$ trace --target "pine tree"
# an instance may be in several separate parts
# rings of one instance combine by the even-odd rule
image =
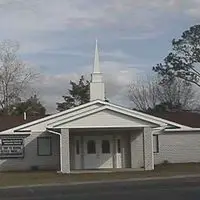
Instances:
[[[84,76],[82,75],[78,83],[71,81],[70,80],[71,89],[68,89],[68,95],[63,96],[64,102],[58,103],[57,104],[57,109],[58,111],[62,111],[78,106],[86,103],[89,102],[90,97],[89,90],[90,85],[88,80],[85,80]]]

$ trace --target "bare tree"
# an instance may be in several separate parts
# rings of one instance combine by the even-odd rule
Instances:
[[[17,57],[17,52],[19,49],[19,44],[15,42],[7,40],[0,43],[0,105],[2,110],[6,111],[10,105],[15,104],[13,103],[19,102],[22,96],[27,90],[30,85],[31,81],[35,78],[36,74],[24,63]]]
[[[178,78],[177,78],[172,82],[168,82],[162,85],[158,85],[158,90],[157,92],[158,96],[158,100],[162,103],[167,103],[173,107],[179,107],[179,105],[181,109],[193,109],[197,100],[196,92],[193,87],[191,83],[189,83],[182,79]]]
[[[131,83],[129,87],[129,91],[128,95],[131,102],[132,101],[135,105],[138,110],[145,111],[149,109],[147,108],[151,108],[156,106],[158,98],[157,95],[157,84],[153,81],[150,80],[148,76],[148,79],[144,81],[145,80],[138,80]]]
[[[160,83],[160,78],[158,77],[150,78],[148,76],[146,80],[141,80],[131,83],[129,87],[129,91],[128,95],[131,102],[132,101],[137,109],[145,112],[149,110],[149,109],[153,109],[157,107],[155,106],[162,105],[167,105],[169,110],[170,109],[174,109],[172,108],[181,109],[193,109],[196,100],[197,100],[196,96],[196,92],[191,84],[181,79],[177,79],[172,82],[169,82],[162,85]]]

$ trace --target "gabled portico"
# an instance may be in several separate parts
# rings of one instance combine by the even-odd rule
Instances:
[[[60,168],[62,173],[70,173],[71,170],[82,169],[97,169],[120,168],[126,168],[150,170],[154,169],[153,157],[152,138],[152,129],[147,128],[139,129],[130,128],[128,129],[121,129],[121,130],[113,128],[114,129],[87,129],[83,130],[83,129],[76,130],[62,129],[60,139],[60,154],[61,164]]]
[[[153,156],[153,149],[152,138],[153,128],[158,127],[158,123],[143,120],[120,110],[117,110],[108,105],[102,107],[93,109],[86,112],[83,112],[47,125],[47,130],[61,130],[60,142],[61,170],[62,173],[70,173],[70,170],[79,169],[125,168],[139,169],[150,170],[154,169]],[[159,125],[163,124],[161,121]]]

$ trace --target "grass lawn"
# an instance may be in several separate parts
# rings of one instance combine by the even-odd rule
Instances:
[[[0,186],[26,185],[36,184],[40,184],[63,183],[82,182],[86,181],[109,180],[121,179],[136,178],[154,177],[165,176],[185,175],[188,174],[200,174],[200,163],[196,164],[194,163],[190,163],[192,164],[174,164],[162,165],[156,166],[155,170],[147,172],[143,171],[138,172],[134,171],[116,172],[100,173],[90,173],[72,174],[68,175],[58,174],[55,172],[44,171],[26,172],[8,172],[0,173]]]

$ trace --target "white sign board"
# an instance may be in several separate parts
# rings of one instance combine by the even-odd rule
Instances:
[[[0,158],[20,158],[24,157],[24,146],[23,139],[21,138],[1,138],[0,141]]]

